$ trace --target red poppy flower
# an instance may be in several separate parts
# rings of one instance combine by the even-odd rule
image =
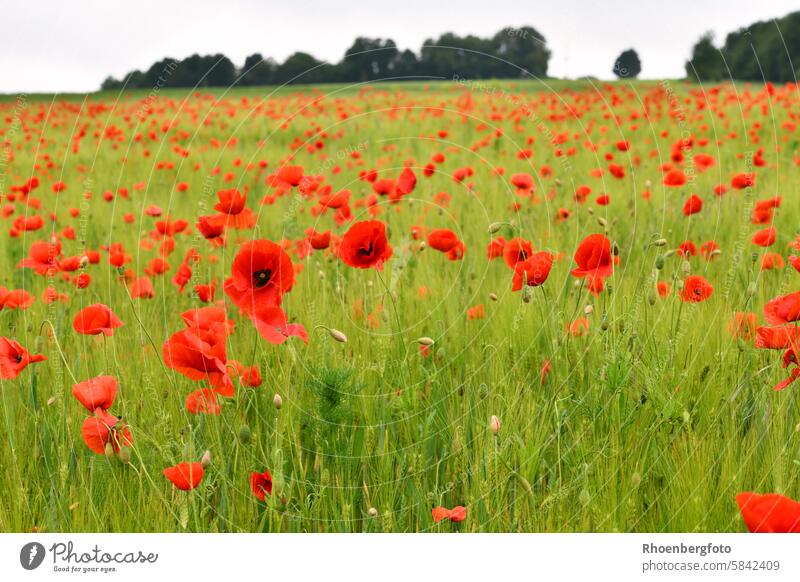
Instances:
[[[672,169],[666,173],[663,179],[663,184],[669,187],[677,187],[685,185],[687,181],[686,175],[682,170],[678,169]]]
[[[186,491],[196,488],[202,480],[204,471],[202,465],[196,462],[192,463],[184,462],[177,465],[164,469],[163,473],[168,480],[179,490]]]
[[[576,263],[579,266],[571,271],[572,275],[579,278],[590,276],[591,278],[602,277],[609,277],[613,272],[613,261],[611,253],[611,243],[603,234],[593,234],[586,237],[580,244],[574,256]]]
[[[289,324],[286,315],[280,307],[264,305],[256,307],[256,309],[251,315],[251,319],[262,338],[273,344],[282,344],[290,337],[298,337],[308,344],[308,335],[303,325],[299,324]]]
[[[678,292],[684,302],[692,302],[694,303],[701,302],[709,298],[713,292],[713,287],[704,277],[697,275],[691,275],[685,279],[683,290]]]
[[[312,248],[316,250],[323,250],[329,247],[331,240],[331,231],[327,231],[320,233],[312,228],[308,228],[304,233],[308,236],[308,240]]]
[[[61,254],[61,247],[60,243],[51,244],[44,242],[35,242],[31,245],[28,258],[23,259],[17,267],[33,269],[37,274],[45,276],[51,275],[59,270],[59,258]]]
[[[211,344],[189,330],[183,330],[174,334],[162,346],[162,356],[166,365],[192,380],[197,381],[206,379],[222,396],[233,396],[235,392],[226,367],[227,359],[224,335],[215,343]]]
[[[380,221],[373,220],[359,222],[352,225],[342,238],[339,248],[339,255],[343,262],[349,266],[364,269],[374,267],[381,271],[384,262],[390,258],[393,252],[386,235],[386,225]]]
[[[503,256],[503,251],[507,241],[502,236],[498,236],[490,241],[487,247],[487,256],[488,260],[493,260]]]
[[[288,254],[277,244],[268,240],[254,240],[242,245],[235,257],[232,266],[232,277],[225,281],[224,290],[233,303],[246,312],[251,313],[259,306],[280,306],[283,294],[291,290],[294,283],[294,269]]]
[[[250,487],[253,493],[259,501],[265,502],[266,495],[271,495],[273,487],[272,478],[268,469],[261,473],[252,472],[250,476]]]
[[[765,320],[772,325],[777,325],[794,322],[800,320],[800,291],[782,296],[776,297],[766,303],[764,307]]]
[[[220,247],[224,245],[225,241],[224,237],[227,218],[223,214],[208,216],[200,216],[196,225],[196,227],[203,237],[214,245]]]
[[[429,232],[427,239],[428,246],[440,252],[447,253],[459,244],[460,240],[457,234],[453,231],[449,229],[435,229]]]
[[[217,395],[215,390],[204,388],[190,393],[186,399],[186,409],[191,414],[202,414],[219,415],[221,409],[217,401]]]
[[[101,408],[97,408],[92,416],[86,418],[81,429],[83,440],[89,449],[98,454],[105,454],[107,446],[110,445],[114,453],[119,453],[122,446],[129,447],[133,445],[133,439],[129,429],[122,419],[116,417]]]
[[[14,379],[30,364],[48,360],[46,356],[39,354],[32,354],[17,342],[4,337],[0,337],[0,379]]]
[[[755,313],[745,312],[735,312],[733,317],[728,324],[728,330],[735,339],[743,339],[747,341],[753,340],[756,336],[756,331],[758,323],[758,318]]]
[[[515,237],[506,242],[503,248],[503,259],[508,267],[514,269],[517,263],[525,261],[532,255],[533,251],[532,243],[521,238]]]
[[[701,198],[695,194],[690,195],[685,202],[683,209],[683,214],[686,216],[690,216],[698,213],[702,210],[703,202]]]
[[[13,310],[15,309],[26,310],[34,303],[35,297],[28,292],[22,289],[13,290],[9,291],[2,287],[0,287],[0,309],[4,308]]]
[[[72,388],[72,393],[76,398],[88,411],[93,412],[98,408],[106,410],[113,404],[118,390],[118,384],[116,380],[113,376],[99,376],[76,384]]]
[[[110,336],[114,334],[114,329],[124,325],[122,321],[115,315],[109,307],[103,304],[94,304],[85,308],[78,313],[73,321],[73,328],[77,333],[87,335],[97,335],[102,334],[106,336]]]
[[[734,175],[731,181],[731,186],[736,189],[744,189],[748,187],[754,186],[755,182],[755,173],[739,173],[741,174]]]
[[[541,285],[547,280],[555,257],[551,253],[545,252],[537,252],[524,261],[518,262],[514,268],[514,273],[512,281],[512,291],[518,291],[522,289],[524,283],[531,287],[535,287]]]
[[[466,520],[466,508],[463,506],[457,506],[452,509],[448,509],[444,507],[439,506],[432,509],[432,516],[435,522],[437,523],[445,519],[448,519],[453,522],[460,522]]]
[[[766,494],[762,495],[751,492],[744,492],[736,495],[736,501],[748,530],[752,533],[800,533],[800,503],[780,494]]]
[[[772,246],[776,240],[776,229],[773,227],[769,227],[764,229],[760,230],[754,234],[751,240],[755,244],[759,246],[766,247]]]

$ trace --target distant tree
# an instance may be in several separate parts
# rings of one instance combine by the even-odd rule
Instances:
[[[278,65],[272,58],[264,59],[261,54],[256,53],[247,57],[240,73],[241,77],[240,84],[248,86],[269,85],[275,84]]]
[[[318,60],[308,53],[300,52],[296,52],[291,55],[281,64],[277,67],[275,82],[279,84],[289,83],[302,84],[311,84],[321,82],[325,82],[330,79],[330,71],[326,71],[325,68],[330,66]]]
[[[631,48],[622,52],[617,58],[614,64],[612,72],[620,79],[635,79],[641,72],[641,62],[637,53],[634,49]]]
[[[352,46],[346,51],[344,60],[342,64],[349,81],[363,82],[383,78],[390,76],[391,62],[398,57],[399,52],[393,40],[389,39],[373,39],[359,36],[354,42]]]
[[[334,82],[367,82],[385,78],[452,78],[455,74],[466,79],[541,77],[546,75],[550,54],[543,36],[531,26],[505,28],[489,38],[468,35],[461,37],[453,33],[442,34],[439,38],[426,40],[418,56],[411,50],[400,51],[392,39],[358,37],[348,49],[338,64],[325,63],[304,52],[295,52],[280,64],[256,52],[247,57],[242,68],[238,70],[228,58],[220,54],[203,56],[194,54],[180,61],[166,58],[154,63],[145,71],[132,71],[120,80],[110,77],[103,81],[102,88],[106,90],[125,88],[148,88],[229,86],[235,83],[249,86],[290,83],[307,84]]]
[[[413,77],[420,76],[419,63],[416,55],[413,51],[406,49],[396,55],[389,64],[389,68],[393,77],[398,78]]]
[[[493,76],[500,78],[533,76],[538,78],[546,77],[550,52],[546,47],[546,38],[531,26],[526,26],[519,28],[508,27],[498,32],[492,39],[494,55],[509,63],[495,61]]]
[[[725,70],[723,61],[720,52],[713,44],[713,36],[711,32],[706,32],[694,46],[690,60],[686,62],[685,66],[687,78],[697,81],[719,81],[725,77]]]

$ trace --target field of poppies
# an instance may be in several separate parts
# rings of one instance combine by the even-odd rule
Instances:
[[[800,531],[800,421],[797,393],[800,306],[799,93],[794,85],[470,81],[253,89],[108,93],[68,97],[6,96],[0,103],[0,416],[0,531],[79,532],[539,532]]]

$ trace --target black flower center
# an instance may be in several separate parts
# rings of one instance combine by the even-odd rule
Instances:
[[[358,249],[358,253],[363,256],[368,256],[372,254],[373,250],[373,243],[371,240],[366,248],[363,247]]]
[[[258,271],[254,272],[253,277],[255,287],[259,289],[267,285],[270,281],[273,272],[269,269],[265,269]]]

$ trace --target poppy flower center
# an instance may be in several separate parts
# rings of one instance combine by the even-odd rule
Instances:
[[[15,359],[17,363],[21,363],[23,358],[22,355],[23,354],[17,354]]]
[[[368,256],[372,254],[373,250],[373,243],[371,240],[366,248],[363,247],[358,249],[358,253],[362,256]]]
[[[255,287],[259,289],[267,285],[270,281],[272,273],[271,269],[265,269],[258,271],[254,272],[253,276]]]

